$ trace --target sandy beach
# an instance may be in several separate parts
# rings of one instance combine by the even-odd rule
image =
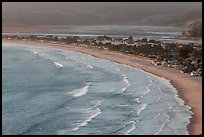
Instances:
[[[202,134],[202,77],[193,77],[186,74],[182,74],[177,70],[173,68],[162,67],[160,66],[155,66],[149,63],[153,60],[147,58],[130,55],[122,54],[124,53],[111,52],[107,50],[99,50],[91,48],[87,48],[71,45],[56,44],[52,44],[47,42],[41,43],[42,42],[37,42],[18,40],[6,40],[2,39],[3,44],[4,43],[8,43],[27,44],[27,45],[43,47],[57,48],[65,50],[69,50],[83,53],[91,55],[96,57],[105,59],[109,60],[123,64],[126,64],[136,68],[139,68],[145,71],[167,79],[170,81],[173,86],[177,89],[179,97],[183,99],[185,102],[185,104],[190,106],[193,113],[194,113],[191,119],[190,118],[190,123],[187,127],[190,134],[193,135],[198,135]]]

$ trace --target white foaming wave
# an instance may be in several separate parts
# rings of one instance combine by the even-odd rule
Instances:
[[[130,68],[132,68],[132,66],[126,64],[122,64],[122,67],[123,65],[125,69]]]
[[[136,127],[135,124],[136,126],[136,121],[131,121],[127,123],[132,123],[132,127],[127,131],[122,134],[125,135],[129,135],[129,133],[133,131],[133,130],[137,128]]]
[[[58,67],[62,68],[64,66],[58,62],[54,62],[54,64]]]
[[[66,129],[61,129],[57,130],[57,133],[55,134],[60,135],[66,135],[64,134],[71,132],[69,131],[73,131],[68,128]],[[76,121],[72,123],[75,125],[77,124],[78,126],[79,122],[80,121]]]
[[[139,98],[135,98],[137,99],[133,99],[138,103],[142,103],[141,102]]]
[[[33,51],[34,54],[39,54],[35,51]]]
[[[98,116],[101,112],[100,108],[98,107],[97,106],[96,112],[84,121],[78,126],[81,127],[87,125],[87,123],[91,121],[94,117]]]
[[[99,106],[101,105],[101,101],[99,101],[97,102],[95,108],[96,106],[96,112],[89,117],[81,123],[80,122],[79,126],[74,129],[75,132],[77,130],[81,127],[83,127],[87,125],[88,123],[89,122],[94,118],[100,114],[101,114],[101,111]]]
[[[125,84],[125,86],[122,90],[122,94],[123,93],[125,92],[127,88],[131,86],[129,82],[130,81],[128,81],[126,76],[124,76],[124,80],[123,80]]]
[[[147,86],[143,96],[144,96],[150,92],[149,86]]]
[[[165,114],[167,118],[165,122],[163,123],[162,124],[160,128],[158,130],[154,135],[158,135],[162,130],[169,121],[170,123],[170,119],[169,115]],[[161,115],[160,112],[159,114],[156,118],[158,119]]]
[[[144,96],[150,92],[150,88],[152,81],[151,79],[147,87],[146,88],[146,89],[143,96]]]
[[[155,116],[155,119],[159,119],[158,118],[161,114],[159,112],[157,116]]]
[[[90,83],[87,83],[89,84],[79,89],[77,89],[70,93],[75,97],[78,97],[83,95],[87,93],[89,91]]]
[[[93,66],[90,65],[84,62],[80,62],[81,64],[86,65],[86,67],[93,69]]]
[[[158,98],[157,96],[156,102],[159,102],[161,98],[160,95],[161,94],[158,94]],[[162,93],[161,92],[161,88],[159,86],[159,93]]]
[[[101,101],[97,101],[96,105],[86,109],[87,111],[92,110],[92,109],[97,107],[101,105]]]
[[[93,66],[89,65],[86,66],[90,68],[93,69]]]
[[[142,105],[137,111],[137,115],[141,115],[140,114],[144,109],[145,111],[145,109],[147,105],[148,104],[142,104]]]
[[[167,103],[169,110],[172,110],[173,108],[174,107],[170,105],[168,101]]]

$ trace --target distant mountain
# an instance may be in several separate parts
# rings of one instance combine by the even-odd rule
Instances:
[[[2,26],[9,26],[14,27],[15,23],[17,28],[20,25],[34,26],[59,25],[122,25],[148,25],[155,26],[153,25],[164,26],[182,26],[188,21],[200,18],[202,18],[202,3],[191,2],[191,3],[182,2],[178,3],[166,2],[146,2],[137,2],[132,3],[130,2],[109,2],[105,3],[101,2],[83,2],[78,3],[72,2],[67,2],[63,3],[59,2],[55,3],[49,2],[51,3],[41,2],[43,3],[35,2],[15,2],[9,3],[4,2],[2,6]]]
[[[135,25],[162,26],[169,26],[184,27],[186,23],[195,20],[202,20],[202,2],[179,2],[174,3],[170,2],[143,2],[134,3],[128,2],[106,2],[108,3],[98,2],[94,3],[90,2],[81,3],[75,2],[61,2],[51,3],[41,2],[43,3],[35,2],[2,2],[2,26],[3,32],[22,31],[28,32],[37,30],[46,31],[50,29],[57,28],[62,26],[93,25]]]
[[[185,12],[178,14],[179,13],[173,14],[164,14],[152,16],[145,17],[145,18],[139,21],[134,22],[135,24],[148,25],[166,26],[179,26],[184,27],[186,23],[194,20],[201,20],[202,18],[202,9],[198,9],[200,10],[189,11],[191,12]]]

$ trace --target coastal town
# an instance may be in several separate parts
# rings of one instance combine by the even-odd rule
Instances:
[[[81,38],[77,36],[67,36],[62,37],[50,35],[25,35],[21,36],[15,35],[3,35],[2,37],[3,39],[12,40],[37,41],[35,42],[49,42],[53,44],[64,44],[62,45],[71,44],[74,46],[79,46],[89,48],[93,48],[99,50],[106,50],[119,52],[131,55],[140,56],[153,59],[152,60],[151,64],[154,65],[165,67],[175,68],[182,73],[185,73],[192,76],[202,76],[202,45],[196,45],[192,43],[187,44],[173,43],[163,43],[159,41],[153,40],[148,40],[144,38],[140,40],[134,40],[132,36],[125,38],[112,38],[105,35],[90,39]]]
[[[2,2],[2,135],[202,135],[202,38],[202,2],[192,2],[69,2]]]

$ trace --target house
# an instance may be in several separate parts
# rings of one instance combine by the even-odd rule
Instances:
[[[182,68],[180,72],[183,73],[191,73],[193,70],[193,66],[187,66],[184,68]]]
[[[202,72],[203,71],[196,70],[198,71],[194,71],[189,74],[192,76],[201,76]]]
[[[154,65],[162,65],[162,62],[158,61],[156,61]]]
[[[164,67],[167,67],[168,63],[166,61],[162,61],[161,65]]]
[[[156,62],[157,61],[153,61],[150,63],[154,65]]]

